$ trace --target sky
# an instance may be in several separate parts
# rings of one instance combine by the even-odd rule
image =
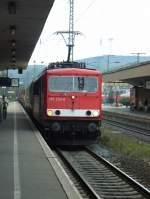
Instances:
[[[150,20],[150,0],[74,0],[74,31],[79,31],[83,34],[75,36],[74,56],[74,60],[110,54],[115,55],[132,55],[132,53],[145,53],[142,55],[150,56],[150,30],[149,26]],[[50,12],[38,42],[31,57],[29,64],[31,64],[35,62],[38,63],[44,62],[46,64],[57,61],[62,61],[67,59],[67,50],[68,50],[64,41],[60,34],[58,35],[54,34],[58,31],[63,31],[68,30],[69,26],[69,0],[55,0],[54,4]]]

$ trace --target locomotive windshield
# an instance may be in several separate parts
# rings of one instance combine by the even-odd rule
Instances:
[[[96,92],[98,88],[98,84],[97,79],[96,77],[92,77],[86,76],[87,77],[79,76],[52,76],[54,77],[49,77],[48,81],[48,85],[49,91],[54,92]]]

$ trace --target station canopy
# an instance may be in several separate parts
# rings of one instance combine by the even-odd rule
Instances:
[[[48,15],[52,7],[54,0],[14,0],[1,0],[0,3],[0,60],[0,71],[7,69],[17,69],[21,70],[26,68],[36,44],[39,38],[45,23]]]

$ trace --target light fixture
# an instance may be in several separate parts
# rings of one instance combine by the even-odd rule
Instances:
[[[12,55],[15,55],[16,54],[16,50],[14,49],[11,50]]]
[[[13,63],[17,61],[16,60],[15,56],[12,56],[12,61]]]
[[[16,62],[16,58],[14,54],[11,58],[10,62],[13,64],[17,63]]]
[[[53,116],[53,111],[49,109],[47,109],[47,115],[49,116]]]
[[[15,40],[11,40],[11,47],[15,47],[16,45],[16,41]]]
[[[8,2],[8,11],[10,15],[15,15],[16,13],[16,3],[12,1]]]
[[[10,25],[9,29],[9,33],[12,35],[15,35],[16,33],[16,26],[14,25]]]

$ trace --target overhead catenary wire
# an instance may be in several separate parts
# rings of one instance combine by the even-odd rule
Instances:
[[[75,23],[79,21],[82,17],[83,16],[86,14],[89,9],[93,6],[96,1],[97,0],[92,0],[90,4],[89,2],[89,6],[88,4],[87,8],[85,8],[85,9],[75,21]]]

